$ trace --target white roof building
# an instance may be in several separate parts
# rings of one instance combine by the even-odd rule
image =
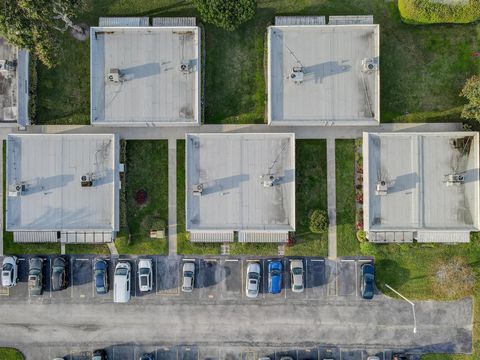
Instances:
[[[377,242],[411,242],[414,238],[420,242],[468,242],[472,231],[478,231],[480,227],[479,214],[479,134],[474,132],[452,132],[448,133],[363,133],[363,154],[364,228],[370,241]]]
[[[98,242],[107,242],[112,240],[119,228],[119,142],[114,134],[11,134],[7,138],[6,221],[6,231],[13,231],[15,241],[27,241]]]
[[[187,134],[186,142],[186,227],[190,234],[190,240],[202,242],[213,241],[225,242],[234,240],[236,231],[240,242],[284,242],[288,240],[288,231],[295,231],[295,145],[294,134],[270,134]]]
[[[276,25],[268,27],[268,124],[273,125],[378,125],[380,120],[379,25],[373,24],[373,16],[330,17],[329,25],[325,25],[325,17],[277,17]]]
[[[100,22],[101,26],[91,28],[91,121],[92,125],[117,126],[157,126],[180,125],[199,125],[201,117],[200,89],[201,73],[200,28],[191,25],[195,21],[155,21],[160,19],[154,19],[154,26],[148,26],[148,18],[102,18]]]
[[[13,122],[21,126],[29,125],[28,105],[29,99],[29,54],[27,50],[19,49],[9,44],[0,36],[0,126],[11,126]]]

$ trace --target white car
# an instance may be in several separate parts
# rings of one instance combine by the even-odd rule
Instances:
[[[304,272],[303,261],[301,260],[291,260],[290,262],[291,284],[291,288],[292,292],[299,292],[299,293],[304,291]]]
[[[248,265],[247,269],[246,286],[246,296],[250,298],[255,298],[258,296],[260,285],[260,271],[261,273],[260,264],[257,262],[253,262]]]
[[[138,262],[138,280],[139,288],[141,292],[147,292],[152,290],[153,286],[153,268],[151,259],[140,259]]]
[[[380,360],[380,357],[376,356],[371,356],[367,357],[367,360]]]
[[[13,256],[7,256],[3,259],[2,270],[2,287],[11,287],[17,285],[18,275],[18,268],[17,261],[18,263],[17,257]]]
[[[194,287],[195,271],[195,263],[190,261],[186,262],[184,262],[182,271],[183,275],[182,286],[182,291],[185,292],[192,292]]]

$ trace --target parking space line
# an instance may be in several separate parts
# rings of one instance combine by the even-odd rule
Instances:
[[[356,261],[361,262],[369,263],[373,261],[369,259],[359,259]]]
[[[355,266],[355,296],[358,297],[359,288],[358,287],[359,283],[358,285],[358,266]],[[357,265],[356,263],[355,265]]]
[[[91,278],[92,286],[92,298],[95,298],[95,282],[94,265],[94,259],[91,259],[92,275],[92,280]]]
[[[326,260],[322,259],[309,259],[313,262],[323,262]]]
[[[237,262],[240,260],[238,259],[225,259],[225,262]]]
[[[70,273],[71,285],[71,289],[70,294],[71,292],[71,296],[72,300],[74,297],[74,293],[73,295],[74,289],[74,282],[73,271],[75,260],[76,259],[72,257],[71,259],[70,266]]]
[[[196,260],[197,259],[189,258],[185,258],[181,260],[184,262],[188,261],[192,261],[195,262]]]
[[[50,278],[49,280],[48,278],[50,286],[48,287],[50,288],[49,295],[50,299],[52,296],[52,282]],[[50,277],[51,279],[52,264],[51,258],[49,258],[50,270]]]
[[[87,261],[90,259],[82,258],[78,258],[75,260],[80,261]]]
[[[355,259],[342,259],[339,261],[344,262],[355,262]]]
[[[24,258],[18,258],[19,261],[26,261],[26,259]]]
[[[217,262],[217,259],[204,259],[205,262]]]

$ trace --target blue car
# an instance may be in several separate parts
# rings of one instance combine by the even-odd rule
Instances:
[[[372,299],[374,295],[375,283],[375,272],[373,264],[367,263],[361,266],[361,292],[362,298],[368,300]]]
[[[274,260],[269,263],[268,268],[268,289],[269,293],[273,294],[277,294],[281,292],[282,284],[282,262],[279,260]]]

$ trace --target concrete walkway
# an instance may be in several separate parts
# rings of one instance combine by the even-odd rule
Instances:
[[[168,230],[169,252],[169,256],[176,256],[177,254],[177,182],[177,166],[176,155],[177,157],[176,139],[170,138],[168,141]]]
[[[4,212],[3,209],[3,192],[0,192],[0,214],[2,214],[2,216],[0,216],[0,256],[4,254],[3,237],[3,228],[4,230],[3,217]],[[2,156],[0,156],[0,170],[1,168],[0,175],[0,183],[3,184],[3,175],[4,177],[3,170],[3,141],[0,141],[0,154],[2,154]]]
[[[346,126],[342,127],[336,126],[268,126],[267,124],[227,125],[217,125],[209,124],[193,127],[189,126],[183,127],[176,126],[168,127],[105,127],[86,125],[50,125],[28,126],[26,130],[20,132],[35,133],[115,133],[124,139],[185,139],[185,134],[190,133],[216,133],[220,132],[229,133],[294,133],[297,139],[326,139],[331,138],[352,139],[360,137],[364,131],[382,132],[429,131],[455,131],[462,130],[462,123],[387,123],[376,126]],[[17,128],[0,127],[0,139],[5,139],[8,133],[12,133],[19,132]]]
[[[337,248],[336,225],[336,177],[335,154],[335,139],[330,139],[330,137],[327,141],[327,194],[328,214],[329,218],[328,239],[328,257],[331,259],[337,259]]]
[[[110,242],[106,243],[109,249],[110,254],[113,255],[119,255],[118,252],[117,248],[116,247],[114,242]]]

